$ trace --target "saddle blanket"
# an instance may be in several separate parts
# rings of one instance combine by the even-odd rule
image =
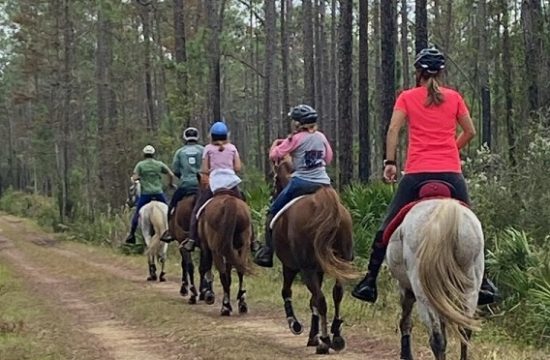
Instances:
[[[209,182],[210,188],[213,193],[221,189],[231,189],[239,185],[242,181],[239,176],[237,176],[235,172],[231,169],[216,169],[210,173]]]
[[[312,194],[307,194],[309,195],[302,195],[297,197],[293,199],[289,202],[276,214],[275,215],[269,225],[270,229],[273,229],[274,225],[276,222],[282,215],[285,211],[297,202],[303,198],[306,197]]]
[[[403,207],[394,218],[393,218],[384,231],[382,242],[384,246],[388,245],[392,235],[402,223],[406,216],[413,207],[422,201],[438,199],[447,199],[452,198],[450,190],[445,184],[433,181],[435,182],[430,182],[421,187],[419,194],[419,199],[408,204]],[[470,207],[465,203],[459,201],[460,204],[466,207]]]

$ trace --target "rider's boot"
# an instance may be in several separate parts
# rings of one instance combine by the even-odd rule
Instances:
[[[363,280],[355,286],[352,292],[352,296],[363,301],[374,303],[377,299],[377,286],[376,282],[378,274],[384,259],[386,251],[386,247],[382,246],[381,243],[383,232],[379,230],[376,235],[372,250],[368,267],[368,271]]]
[[[478,305],[486,305],[491,304],[497,302],[500,297],[498,289],[491,280],[487,279],[486,274],[484,274],[482,281],[481,287],[479,292]]]
[[[257,252],[254,261],[258,265],[264,267],[269,267],[267,268],[273,267],[273,252],[272,235],[272,231],[270,227],[270,223],[273,217],[272,213],[268,215],[266,219],[265,230],[265,245],[260,248]]]

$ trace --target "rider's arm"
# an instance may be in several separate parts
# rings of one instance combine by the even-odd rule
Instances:
[[[395,162],[396,156],[397,146],[399,138],[399,133],[401,129],[406,123],[406,114],[403,110],[395,109],[393,112],[387,135],[386,152],[386,160],[394,160]]]
[[[135,167],[133,171],[133,175],[131,176],[131,180],[134,182],[140,179],[139,172],[140,172],[139,167],[139,162]]]
[[[179,151],[176,151],[176,152],[173,159],[172,165],[172,169],[174,173],[178,178],[181,177],[181,165],[179,155]]]
[[[276,143],[271,147],[269,155],[270,160],[274,161],[278,161],[286,156],[296,149],[299,145],[299,141],[304,133],[299,133],[294,135],[291,139],[287,138],[283,140],[277,145],[275,145]]]
[[[210,160],[207,152],[206,154],[206,151],[203,157],[201,166],[200,173],[205,174],[209,174],[210,170]]]
[[[239,172],[242,170],[242,164],[238,151],[236,151],[235,154],[233,161],[233,163],[234,171],[238,173]]]
[[[466,145],[473,139],[476,134],[475,125],[474,127],[473,121],[468,113],[467,113],[460,116],[458,116],[457,120],[462,130],[457,138],[456,143],[459,150],[463,148]]]
[[[325,163],[328,165],[332,162],[333,158],[333,152],[332,148],[325,135],[323,134],[325,146]]]

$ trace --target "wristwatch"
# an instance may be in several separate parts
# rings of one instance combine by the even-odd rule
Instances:
[[[396,161],[394,160],[384,160],[383,165],[384,163],[384,167],[390,165],[396,166]]]

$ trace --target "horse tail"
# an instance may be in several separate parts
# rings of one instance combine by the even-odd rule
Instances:
[[[163,210],[164,207],[152,201],[150,216],[150,221],[152,228],[153,226],[154,234],[151,240],[150,246],[147,248],[146,253],[147,256],[154,256],[161,253],[159,252],[164,245],[160,239],[165,230],[168,228],[168,224],[167,215]]]
[[[459,227],[462,221],[462,206],[457,201],[450,199],[444,199],[436,207],[431,218],[426,222],[423,240],[419,246],[417,255],[418,261],[418,271],[419,281],[428,301],[456,334],[466,341],[460,329],[478,330],[480,323],[473,315],[469,315],[469,306],[466,292],[472,291],[475,287],[473,278],[468,277],[468,269],[458,263],[455,251],[462,246],[459,237]]]
[[[313,243],[315,255],[317,261],[324,272],[340,281],[350,280],[357,277],[357,273],[350,262],[343,260],[335,255],[335,250],[338,240],[338,232],[342,223],[342,217],[339,197],[335,190],[330,187],[323,187],[314,194],[313,196],[317,205],[316,213],[312,221],[308,226],[314,233],[314,239]]]
[[[213,239],[219,250],[219,254],[224,258],[226,263],[233,265],[238,272],[245,274],[249,274],[251,271],[248,257],[247,248],[243,247],[240,252],[247,256],[241,256],[239,253],[239,249],[236,249],[234,243],[236,237],[238,217],[240,212],[238,208],[238,204],[240,200],[233,196],[227,196],[225,203],[222,205],[220,215],[218,219],[216,219],[216,226],[214,230]],[[220,266],[220,271],[224,272],[226,267]]]

